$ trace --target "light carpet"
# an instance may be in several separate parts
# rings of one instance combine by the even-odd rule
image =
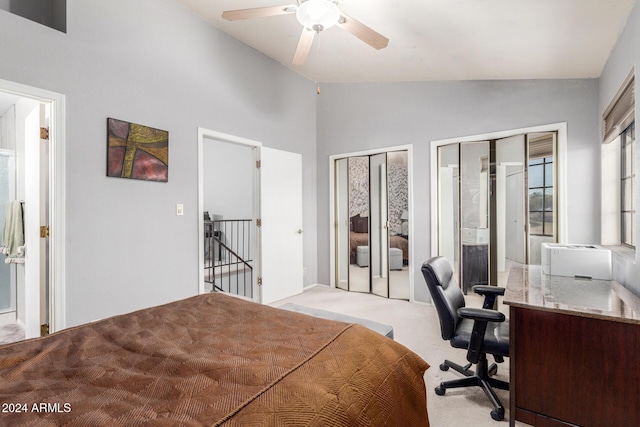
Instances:
[[[507,426],[509,418],[509,391],[495,390],[506,410],[504,421],[498,422],[491,419],[490,412],[493,408],[483,391],[478,387],[448,390],[444,396],[435,395],[434,389],[440,382],[461,377],[461,375],[452,370],[444,372],[438,368],[445,358],[460,364],[466,364],[466,353],[462,350],[452,348],[448,342],[441,340],[439,322],[435,308],[429,305],[388,299],[368,294],[349,292],[322,285],[318,285],[305,290],[302,294],[276,302],[270,305],[278,306],[289,302],[371,320],[390,325],[394,328],[395,340],[414,351],[431,365],[425,375],[429,416],[431,427],[488,427]],[[509,381],[509,370],[508,359],[498,366],[496,378]],[[474,295],[466,295],[467,306],[481,307],[482,303],[481,297]],[[500,310],[507,313],[509,308],[500,303]],[[527,426],[527,424],[516,422],[516,426]]]
[[[25,332],[23,328],[17,324],[13,323],[0,326],[0,344],[6,344],[22,340],[25,338]]]

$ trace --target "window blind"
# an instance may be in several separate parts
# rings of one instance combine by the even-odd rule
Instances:
[[[536,137],[529,140],[529,159],[537,159],[549,157],[553,157],[553,149],[554,133],[549,133],[541,136]]]
[[[619,136],[635,119],[635,93],[633,71],[623,86],[605,112],[603,116],[604,128],[603,143],[609,143]]]

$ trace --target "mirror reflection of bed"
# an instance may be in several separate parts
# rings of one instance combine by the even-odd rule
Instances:
[[[369,218],[358,214],[350,219],[350,264],[349,277],[350,291],[363,292],[371,292],[378,295],[386,295],[387,277],[384,272],[372,272],[371,283],[371,291],[369,287],[369,237],[368,228]],[[389,238],[388,259],[389,298],[404,299],[409,299],[409,279],[408,256],[409,250],[408,229],[405,234],[390,234]],[[381,257],[386,256],[384,252],[386,248],[379,249]]]
[[[369,293],[389,298],[409,300],[409,236],[407,151],[399,151],[363,156],[348,157],[336,161],[336,273],[336,282],[339,288],[351,291]]]

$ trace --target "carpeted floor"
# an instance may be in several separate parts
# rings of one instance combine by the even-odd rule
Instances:
[[[425,375],[430,423],[432,427],[494,427],[508,425],[509,415],[509,391],[496,390],[498,395],[506,409],[505,421],[500,422],[492,420],[490,413],[493,407],[480,387],[448,390],[444,396],[435,395],[434,388],[442,381],[461,377],[452,370],[445,372],[439,370],[438,366],[445,358],[461,364],[466,362],[466,352],[450,347],[449,343],[442,340],[440,334],[439,321],[434,307],[423,304],[414,304],[404,301],[387,299],[368,294],[349,292],[321,285],[307,289],[302,294],[271,304],[277,306],[289,302],[372,320],[393,326],[394,330],[395,340],[408,347],[425,359],[431,366]],[[505,381],[509,381],[509,367],[507,358],[499,367],[496,377]],[[467,295],[467,306],[481,307],[482,299],[474,295]],[[501,304],[499,308],[507,314],[508,307]],[[528,426],[525,424],[516,422],[516,426]]]
[[[25,338],[25,332],[23,328],[17,324],[13,323],[0,326],[0,344],[5,344],[14,342],[19,341]]]

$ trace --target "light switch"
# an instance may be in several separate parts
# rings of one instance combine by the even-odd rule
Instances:
[[[184,210],[183,205],[184,204],[177,204],[176,207],[176,215],[183,215]]]

